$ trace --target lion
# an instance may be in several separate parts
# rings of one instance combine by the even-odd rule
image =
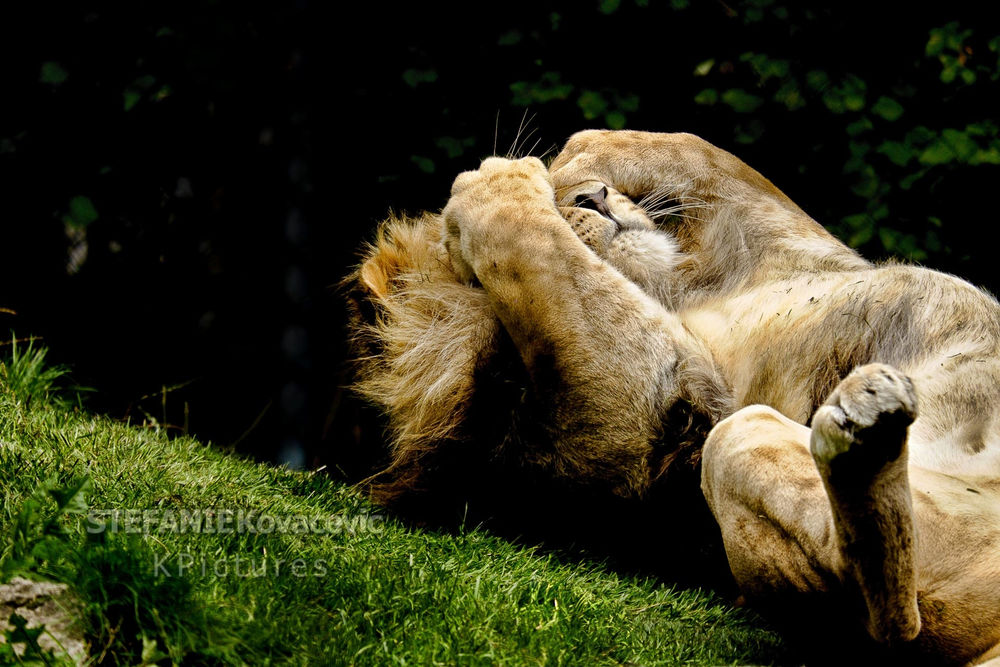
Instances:
[[[388,220],[350,278],[359,364],[357,389],[388,416],[389,464],[368,484],[375,501],[403,509],[443,487],[492,494],[505,503],[526,488],[549,488],[609,503],[621,498],[648,503],[666,488],[671,502],[708,506],[733,578],[746,601],[804,621],[831,646],[856,633],[888,659],[948,664],[1000,664],[1000,305],[992,296],[951,275],[904,264],[874,265],[840,242],[767,180],[736,157],[692,135],[590,130],[575,134],[548,168],[536,158],[487,158],[478,169],[458,175],[442,213]]]

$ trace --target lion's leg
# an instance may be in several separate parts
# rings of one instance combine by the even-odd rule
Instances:
[[[998,644],[989,651],[989,656],[993,657],[987,657],[982,661],[974,664],[980,665],[982,667],[1000,667],[1000,644]]]
[[[721,530],[730,567],[743,593],[753,600],[762,601],[810,592],[828,591],[838,586],[843,559],[834,539],[833,515],[823,484],[809,450],[810,430],[767,406],[753,405],[742,409],[721,422],[711,431],[702,453],[702,489]]]
[[[655,210],[672,201],[686,211],[675,231],[682,250],[701,267],[697,274],[734,286],[750,276],[759,279],[795,270],[862,269],[869,264],[838,241],[762,175],[731,154],[691,134],[593,130],[575,133],[550,166],[559,202],[568,205],[606,184]]]
[[[766,228],[769,241],[785,237],[799,240],[803,248],[807,239],[839,245],[823,228],[806,214],[766,178],[735,156],[694,135],[682,133],[589,130],[574,134],[551,165],[558,201],[567,206],[605,183],[636,201],[646,201],[654,211],[671,199],[690,209],[685,216],[703,221],[724,219],[727,227],[742,227],[746,230],[739,244],[753,245],[756,239],[752,227]],[[767,252],[766,246],[751,250]]]
[[[587,130],[574,134],[551,165],[557,197],[563,205],[571,204],[579,195],[591,193],[599,183],[609,185],[634,200],[639,200],[652,194],[668,194],[670,190],[679,197],[691,198],[693,203],[743,207],[747,209],[767,204],[809,219],[800,209],[769,181],[738,158],[698,137],[687,133],[662,133],[630,131]]]
[[[907,471],[906,430],[914,415],[915,399],[909,380],[890,367],[873,364],[858,368],[841,383],[814,418],[812,431],[768,408],[756,406],[739,411],[713,429],[703,455],[703,490],[719,522],[733,571],[744,590],[765,597],[780,592],[833,590],[843,585],[860,591],[867,609],[867,632],[875,639],[888,645],[915,638],[921,627],[916,595],[914,522]]]
[[[811,450],[831,503],[837,535],[847,571],[862,590],[868,610],[868,631],[875,639],[889,643],[913,639],[920,630],[915,564],[916,540],[908,470],[907,429],[916,416],[916,395],[910,379],[891,367],[879,364],[871,364],[856,369],[844,379],[814,416],[812,422]]]
[[[533,447],[530,455],[556,475],[577,481],[605,483],[623,495],[642,491],[648,483],[653,440],[660,425],[660,416],[676,392],[679,371],[708,358],[675,317],[584,246],[557,210],[549,175],[543,164],[533,157],[515,161],[490,158],[477,171],[460,174],[452,188],[452,197],[444,211],[445,243],[458,273],[481,282],[494,309],[518,349],[531,378],[537,420],[550,447]]]

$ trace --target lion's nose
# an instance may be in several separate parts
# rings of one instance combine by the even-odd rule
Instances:
[[[614,222],[621,228],[620,223],[611,212],[607,205],[608,188],[605,186],[593,193],[577,195],[575,202],[577,207],[595,210],[603,216]]]

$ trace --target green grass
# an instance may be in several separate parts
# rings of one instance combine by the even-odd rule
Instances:
[[[17,573],[68,583],[82,601],[82,621],[94,664],[170,664],[428,665],[433,664],[694,664],[771,663],[785,655],[778,638],[753,617],[702,591],[670,589],[653,580],[621,575],[594,564],[510,543],[480,528],[449,534],[411,528],[381,515],[349,488],[317,473],[299,473],[252,463],[223,453],[190,438],[173,438],[94,416],[51,398],[60,372],[46,369],[37,349],[0,365],[0,574],[5,579]],[[250,525],[265,531],[182,532],[175,526],[125,524],[130,515],[120,514],[117,533],[99,510],[148,510],[163,523],[185,511],[218,517],[250,513]],[[268,532],[265,514],[276,519],[296,515],[325,521],[326,534],[297,531],[294,525]]]

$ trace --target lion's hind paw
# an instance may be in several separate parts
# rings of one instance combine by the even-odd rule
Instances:
[[[898,458],[906,441],[907,428],[916,418],[917,405],[915,389],[909,378],[893,367],[883,364],[869,364],[855,369],[841,382],[828,399],[816,412],[812,421],[811,452],[821,471],[833,472],[849,468],[859,472],[874,473],[887,463]]]

